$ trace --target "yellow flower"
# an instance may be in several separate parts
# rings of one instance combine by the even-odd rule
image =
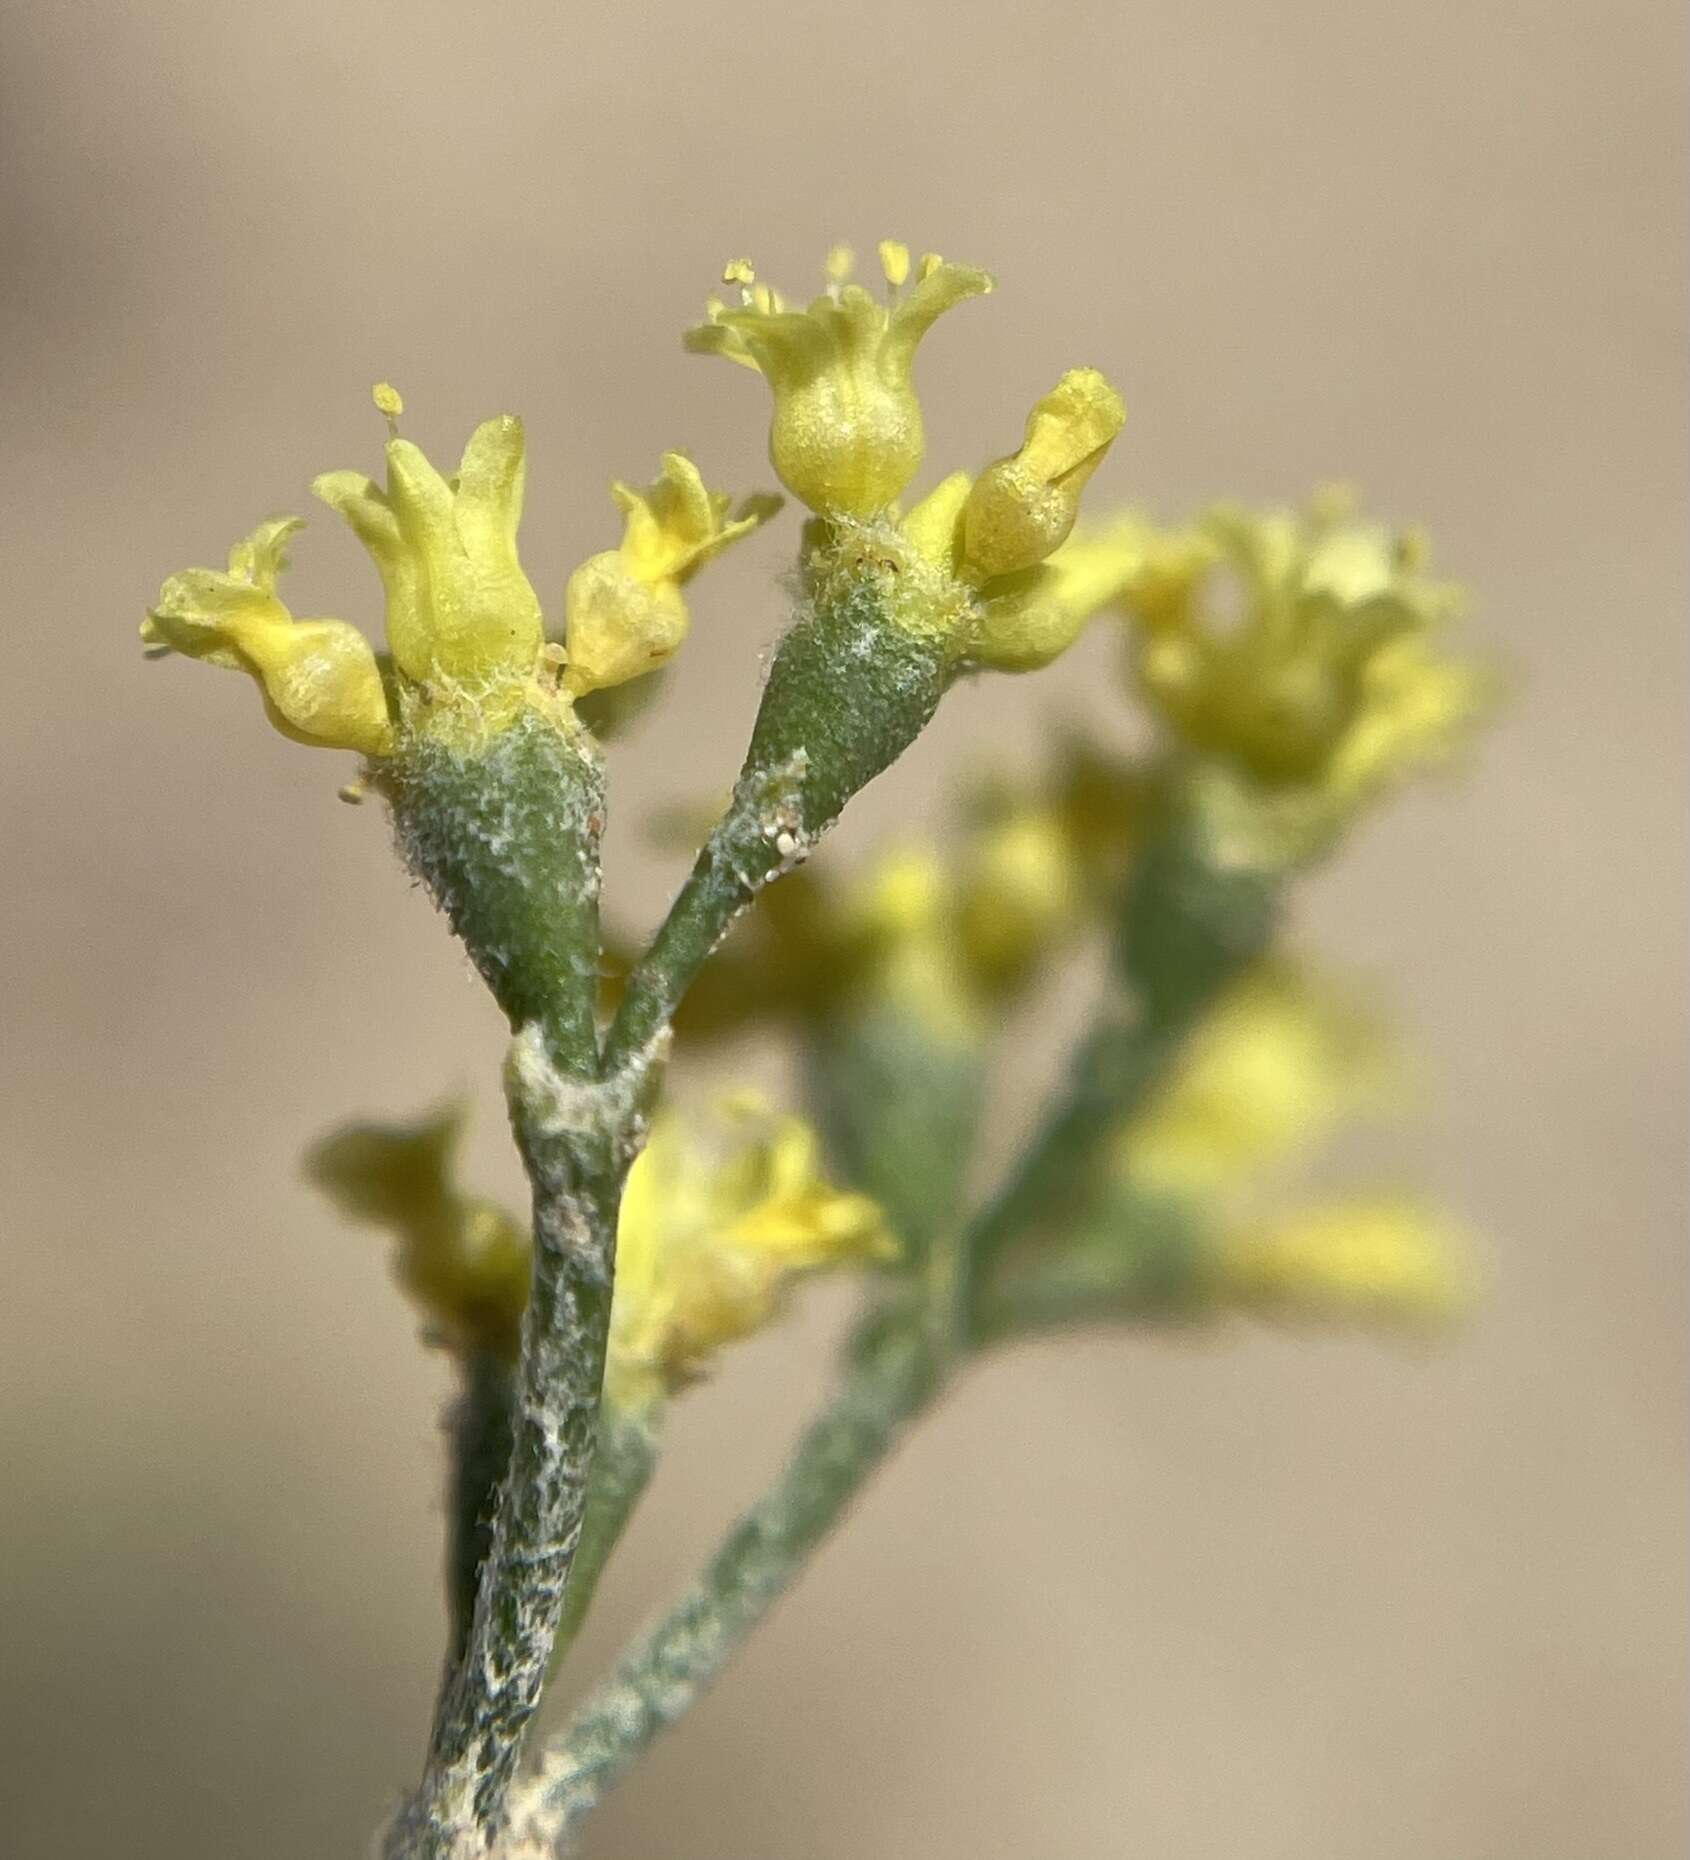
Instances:
[[[388,697],[375,654],[361,632],[340,620],[324,619],[295,620],[275,592],[289,535],[302,526],[298,518],[276,518],[264,524],[230,550],[228,572],[195,568],[167,579],[140,632],[146,646],[248,673],[259,684],[271,724],[295,741],[381,757],[391,753],[394,738]]]
[[[808,1125],[745,1095],[726,1108],[714,1145],[698,1144],[671,1112],[657,1115],[647,1147],[630,1171],[619,1220],[617,1270],[606,1379],[607,1398],[626,1410],[646,1407],[694,1379],[717,1348],[760,1327],[775,1315],[792,1280],[801,1273],[892,1256],[897,1249],[875,1201],[833,1188],[821,1175],[818,1138]]]
[[[1396,776],[1448,754],[1484,703],[1490,680],[1478,666],[1440,656],[1436,638],[1461,606],[1459,590],[1425,577],[1419,540],[1355,520],[1340,497],[1329,492],[1303,513],[1215,508],[1190,531],[1157,541],[1126,598],[1137,624],[1136,667],[1139,684],[1162,719],[1190,746],[1228,761],[1265,787],[1308,790],[1335,816],[1351,808]]]
[[[384,488],[354,471],[331,472],[316,479],[313,491],[347,520],[373,557],[385,587],[387,641],[399,671],[416,686],[459,685],[474,691],[499,683],[519,683],[531,677],[543,644],[541,608],[518,560],[516,538],[523,502],[524,442],[522,423],[515,416],[501,415],[485,422],[472,433],[454,477],[443,477],[415,444],[394,434],[386,446],[387,482]]]
[[[1044,561],[1017,574],[990,581],[982,586],[965,655],[970,662],[1000,670],[1023,671],[1044,667],[1072,645],[1090,619],[1120,598],[1143,566],[1148,532],[1138,518],[1127,517],[1105,525],[1077,531]]]
[[[890,241],[880,248],[890,299],[883,304],[861,286],[848,283],[849,257],[841,251],[829,261],[830,288],[803,310],[792,309],[741,260],[727,266],[723,281],[742,285],[742,306],[732,309],[712,299],[706,323],[687,332],[687,348],[717,354],[763,373],[774,399],[769,452],[778,477],[797,498],[823,515],[870,518],[884,511],[907,487],[921,464],[924,448],[923,420],[911,373],[916,347],[938,316],[958,302],[993,288],[988,273],[928,255],[921,260],[914,286],[905,291],[910,255]]]
[[[1281,1317],[1326,1321],[1391,1321],[1432,1326],[1460,1316],[1472,1303],[1479,1285],[1469,1242],[1450,1222],[1412,1200],[1380,1198],[1312,1206],[1267,1224],[1240,1228],[1222,1240],[1212,1264],[1216,1294],[1225,1301],[1251,1306]]]
[[[578,695],[636,678],[668,661],[684,640],[690,621],[680,589],[707,560],[772,517],[781,504],[777,497],[751,496],[730,516],[730,496],[708,490],[696,466],[683,453],[665,453],[660,475],[644,493],[617,481],[610,495],[626,516],[624,535],[619,547],[592,556],[572,573],[566,589],[568,688]]]
[[[455,1101],[409,1125],[350,1124],[322,1139],[307,1156],[307,1173],[346,1217],[388,1229],[399,1242],[394,1267],[401,1284],[425,1316],[435,1340],[460,1353],[486,1351],[508,1362],[516,1358],[529,1285],[531,1248],[526,1227],[491,1202],[461,1193],[455,1182],[455,1159],[467,1119],[467,1105]]]
[[[956,880],[956,941],[979,988],[994,995],[1012,992],[1025,982],[1041,958],[1084,923],[1086,916],[1084,877],[1060,813],[1051,807],[1023,800],[986,825],[961,853]]]
[[[1387,1100],[1397,1080],[1382,1032],[1354,1000],[1287,963],[1261,963],[1228,991],[1196,1031],[1173,1077],[1124,1131],[1117,1158],[1134,1182],[1148,1188],[1195,1195],[1229,1189],[1256,1172],[1311,1150],[1348,1116]]]
[[[1081,492],[1125,423],[1125,408],[1117,391],[1097,369],[1077,369],[1065,374],[1054,389],[1036,404],[1028,419],[1020,451],[987,467],[972,486],[962,518],[962,554],[966,565],[982,578],[1009,575],[1041,563],[1069,538],[1078,515]]]

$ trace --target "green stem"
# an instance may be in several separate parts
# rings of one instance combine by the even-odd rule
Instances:
[[[423,1781],[388,1832],[387,1860],[449,1860],[488,1847],[501,1828],[526,1729],[540,1699],[563,1606],[565,1588],[582,1528],[592,1464],[611,1302],[616,1214],[623,1172],[618,1121],[607,1116],[595,1141],[582,1126],[556,1122],[554,1108],[518,1077],[511,1090],[518,1137],[533,1185],[534,1275],[525,1317],[512,1423],[512,1446],[462,1659],[452,1668],[442,1693]]]
[[[599,1411],[599,1435],[582,1529],[570,1575],[552,1656],[554,1674],[578,1635],[588,1613],[600,1579],[652,1477],[657,1461],[657,1436],[654,1415],[623,1412],[606,1403]]]
[[[977,1347],[980,1331],[956,1333],[957,1310],[1002,1335],[1002,1309],[981,1296],[985,1264],[1070,1199],[1074,1182],[1089,1175],[1098,1147],[1159,1079],[1190,1027],[1223,987],[1263,950],[1274,926],[1277,877],[1256,868],[1216,863],[1190,823],[1176,821],[1146,850],[1126,899],[1116,957],[1116,991],[1133,990],[1132,1011],[1117,1009],[1080,1048],[1067,1092],[1050,1112],[1007,1185],[964,1234],[954,1255],[960,1286],[925,1273],[916,1306],[888,1312],[865,1331],[851,1368],[832,1402],[806,1432],[781,1478],[739,1521],[680,1604],[622,1658],[603,1688],[583,1708],[514,1806],[511,1820],[519,1851],[545,1852],[566,1839],[658,1734],[691,1707],[784,1590],[904,1429],[945,1385],[953,1360]],[[1118,1291],[1105,1277],[1056,1297],[1077,1317]]]
[[[908,1423],[929,1404],[941,1387],[924,1332],[906,1321],[884,1326],[854,1365],[829,1405],[804,1435],[785,1471],[764,1498],[742,1517],[682,1601],[620,1661],[608,1681],[572,1722],[559,1745],[512,1808],[513,1845],[520,1851],[548,1852],[569,1836],[657,1735],[692,1706],[794,1578],[874,1468],[886,1457]]]
[[[714,829],[648,951],[632,970],[606,1044],[605,1064],[612,1070],[643,1049],[667,1025],[696,974],[761,888],[803,859],[853,796],[897,759],[932,718],[951,672],[943,640],[888,619],[886,591],[873,573],[840,582],[796,621],[777,647],[743,766],[728,810]]]
[[[1111,1197],[1097,1219],[1050,1256],[1040,1253],[1012,1271],[1000,1274],[986,1290],[974,1314],[972,1342],[982,1349],[1029,1335],[1093,1324],[1191,1321],[1213,1309],[1207,1270],[1210,1254],[1194,1210],[1175,1200],[1123,1191]]]
[[[1253,865],[1221,863],[1213,856],[1196,822],[1177,812],[1141,853],[1125,896],[1114,954],[1115,991],[1091,1033],[1077,1049],[1063,1093],[1047,1116],[1040,1139],[1025,1151],[1010,1178],[972,1225],[961,1254],[967,1306],[977,1312],[992,1270],[1010,1242],[1068,1216],[1088,1185],[1088,1166],[1102,1142],[1140,1107],[1216,997],[1267,949],[1276,924],[1282,875]]]
[[[448,1414],[449,1464],[447,1582],[451,1635],[448,1671],[457,1666],[467,1643],[482,1564],[488,1551],[500,1483],[510,1458],[514,1386],[512,1368],[487,1350],[473,1353],[463,1365],[463,1388]]]
[[[598,958],[598,835],[603,815],[602,773],[591,745],[568,720],[532,712],[489,742],[463,750],[424,741],[410,746],[388,779],[401,849],[446,913],[516,1031],[507,1083],[515,1134],[532,1189],[533,1269],[510,1408],[510,1451],[459,1657],[448,1662],[421,1782],[386,1832],[386,1860],[454,1860],[489,1849],[498,1834],[526,1730],[539,1701],[585,1510],[610,1316],[617,1212],[622,1183],[637,1145],[648,1081],[645,1057],[601,1080],[594,1019]]]

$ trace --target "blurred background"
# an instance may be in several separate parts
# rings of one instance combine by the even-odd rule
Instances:
[[[406,1113],[458,1083],[479,1095],[478,1168],[514,1192],[496,1093],[503,1029],[432,913],[391,864],[381,811],[336,802],[351,763],[284,744],[237,682],[139,658],[133,629],[161,579],[306,496],[315,471],[379,460],[372,380],[403,387],[409,433],[440,454],[494,409],[526,413],[531,453],[525,560],[550,602],[574,560],[615,540],[607,478],[645,479],[674,444],[736,489],[767,483],[761,387],[678,346],[728,255],[806,289],[829,242],[895,235],[995,269],[1001,293],[950,318],[922,359],[934,465],[1000,454],[1061,368],[1094,362],[1123,384],[1130,424],[1093,492],[1177,512],[1214,493],[1286,498],[1343,475],[1393,518],[1425,521],[1520,685],[1470,782],[1414,794],[1302,895],[1300,940],[1388,980],[1437,1089],[1397,1156],[1488,1235],[1496,1291],[1469,1335],[1433,1354],[1240,1330],[1199,1343],[1105,1337],[1020,1352],[970,1381],[903,1453],[759,1641],[594,1824],[594,1857],[1046,1857],[1656,1860],[1683,1848],[1682,750],[1683,26],[1666,0],[1324,0],[759,7],[184,3],[11,7],[0,24],[5,585],[3,1278],[0,1285],[0,1846],[7,1855],[246,1860],[354,1855],[419,1759],[441,1642],[438,1414],[449,1370],[419,1349],[373,1236],[341,1229],[297,1177],[302,1144],[347,1113]],[[584,1671],[660,1604],[772,1468],[823,1380],[841,1307],[824,1295],[679,1406],[662,1480],[603,1596]],[[649,923],[678,874],[637,832],[642,811],[731,777],[778,614],[792,518],[707,576],[665,705],[615,757],[614,901]],[[935,811],[956,769],[1032,760],[1057,716],[1117,714],[1105,629],[1050,673],[961,689],[915,754],[853,810],[840,853]],[[296,548],[293,606],[379,623],[374,576],[325,512]]]

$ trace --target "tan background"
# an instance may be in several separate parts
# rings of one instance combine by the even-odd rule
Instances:
[[[436,1411],[446,1372],[416,1349],[374,1243],[338,1230],[295,1179],[301,1142],[347,1110],[405,1111],[457,1080],[482,1094],[478,1157],[507,1182],[494,1104],[501,1031],[431,914],[389,865],[380,814],[337,805],[341,763],[281,743],[234,681],[137,658],[131,631],[160,578],[304,496],[314,471],[377,458],[372,379],[404,386],[411,433],[444,452],[490,410],[525,411],[533,448],[527,558],[543,590],[612,532],[603,485],[687,444],[728,484],[761,480],[761,390],[736,371],[683,358],[676,336],[730,252],[802,284],[830,240],[895,233],[995,267],[1002,294],[956,313],[923,361],[936,465],[997,452],[1060,367],[1095,361],[1124,383],[1133,420],[1098,490],[1178,508],[1211,491],[1289,495],[1334,472],[1430,527],[1526,682],[1472,786],[1407,804],[1305,898],[1307,937],[1392,981],[1439,1087],[1406,1155],[1491,1236],[1500,1287],[1476,1332],[1445,1357],[1247,1335],[1202,1348],[1103,1339],[1024,1354],[981,1375],[905,1453],[759,1644],[602,1817],[591,1850],[606,1857],[1248,1856],[1250,1860],[1659,1860],[1682,1847],[1681,831],[1682,158],[1679,9],[1655,0],[1089,4],[497,5],[15,5],[4,22],[5,873],[4,1302],[0,1312],[0,1850],[21,1860],[350,1857],[417,1758],[438,1647]],[[605,1604],[592,1658],[658,1604],[768,1469],[818,1386],[836,1308],[823,1300],[684,1406],[664,1480]],[[726,780],[749,714],[785,531],[710,576],[668,708],[615,763],[619,811]],[[1023,757],[1064,704],[1111,709],[1103,640],[1041,680],[971,688],[842,837],[927,809],[959,758]],[[297,606],[375,619],[374,579],[325,515],[298,550]],[[675,874],[623,832],[613,892],[648,918]]]

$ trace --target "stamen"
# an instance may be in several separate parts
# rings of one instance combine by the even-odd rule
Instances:
[[[849,245],[839,244],[832,247],[827,254],[824,267],[828,283],[828,294],[837,302],[842,287],[850,277],[855,265],[855,253]]]
[[[896,292],[908,280],[911,264],[909,248],[903,243],[884,239],[878,246],[878,254],[883,273],[889,286]]]
[[[724,283],[748,286],[755,282],[755,270],[751,260],[743,257],[730,260],[723,268],[722,279]]]
[[[936,253],[930,252],[922,255],[918,269],[918,280],[924,282],[943,264],[942,256]]]
[[[390,383],[383,381],[374,385],[371,391],[373,403],[386,420],[390,434],[396,438],[398,433],[397,418],[403,413],[404,403],[399,391]]]

